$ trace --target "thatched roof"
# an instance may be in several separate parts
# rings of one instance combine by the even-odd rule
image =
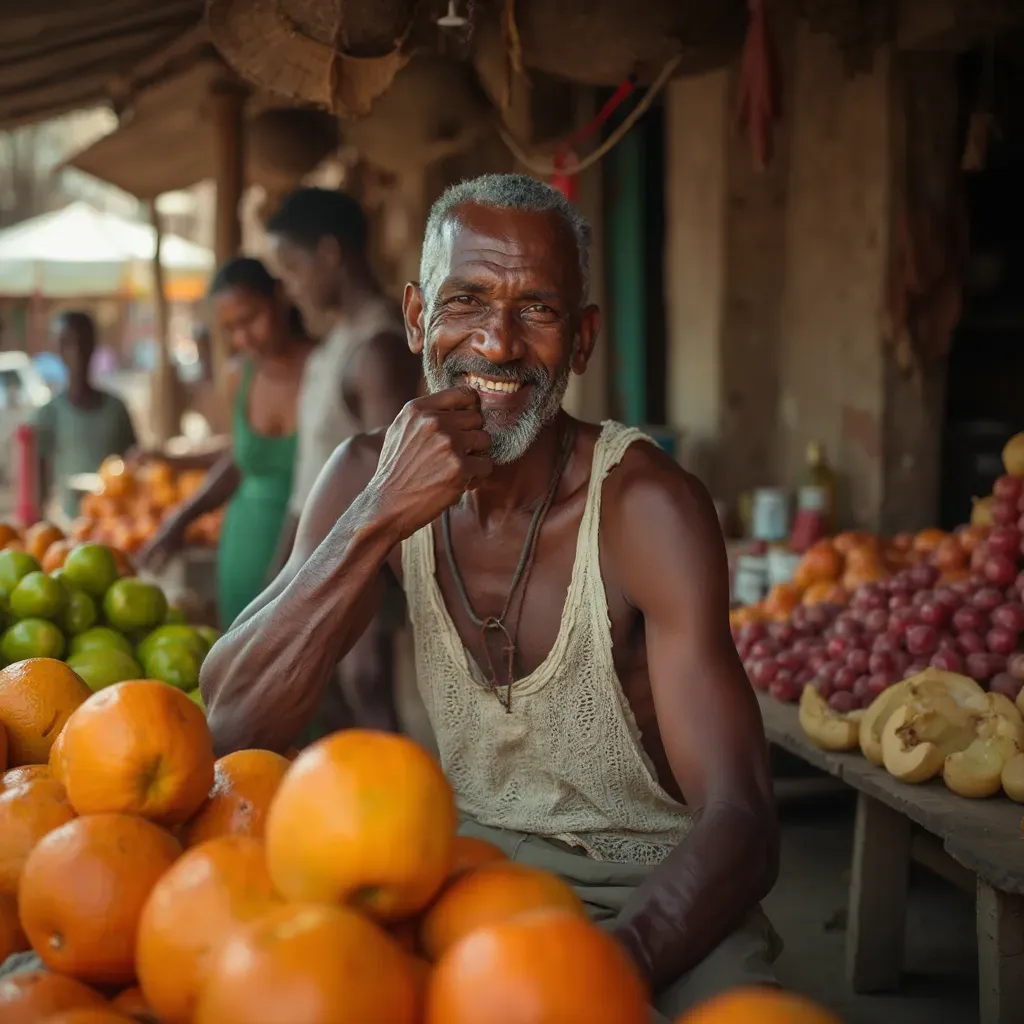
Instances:
[[[202,25],[204,0],[26,0],[5,5],[0,20],[0,129],[42,120],[72,110],[111,100],[117,107],[120,97],[131,92],[139,76],[146,76],[145,62],[173,47],[180,38]]]

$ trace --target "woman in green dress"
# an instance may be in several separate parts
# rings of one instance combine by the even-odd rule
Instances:
[[[296,451],[297,409],[304,364],[314,345],[302,328],[301,318],[287,300],[281,286],[259,260],[241,257],[226,262],[216,274],[209,292],[220,331],[240,358],[240,368],[232,380],[232,445],[210,470],[200,491],[172,512],[138,558],[139,564],[154,569],[185,545],[187,527],[199,517],[228,503],[221,530],[217,566],[220,628],[227,628],[265,585],[287,510]]]

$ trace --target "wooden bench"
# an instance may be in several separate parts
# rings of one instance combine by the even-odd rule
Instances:
[[[847,945],[847,976],[856,993],[891,991],[899,985],[902,971],[907,889],[915,826],[938,839],[938,856],[948,860],[949,871],[937,870],[953,878],[973,876],[979,958],[979,1024],[1022,1024],[1024,1020],[1024,807],[1005,799],[969,800],[953,795],[940,781],[924,786],[904,785],[857,753],[835,754],[821,750],[808,739],[800,727],[795,707],[758,695],[768,740],[856,789],[858,796],[849,901]]]

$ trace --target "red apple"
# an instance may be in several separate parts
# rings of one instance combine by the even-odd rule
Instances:
[[[939,650],[932,656],[929,663],[930,667],[946,671],[953,672],[962,673],[964,669],[964,658],[954,650]]]
[[[993,676],[989,684],[989,691],[1004,694],[1010,701],[1015,701],[1021,690],[1024,686],[1024,680],[1018,678],[1006,672],[1002,672]]]
[[[836,691],[828,699],[829,706],[835,711],[841,713],[847,713],[854,710],[858,707],[858,702],[852,693],[848,691]]]
[[[985,636],[986,645],[989,651],[993,653],[1008,656],[1016,650],[1017,642],[1017,633],[1011,631],[1002,627],[994,626]]]
[[[974,607],[979,609],[987,613],[1004,603],[1004,595],[994,587],[990,586],[984,586],[974,592],[970,599],[970,604]]]
[[[992,521],[995,526],[1003,526],[1015,524],[1019,517],[1016,500],[1011,501],[1004,498],[993,498],[989,507]]]
[[[938,641],[937,631],[933,627],[926,625],[915,625],[908,630],[906,636],[907,651],[913,655],[930,655],[936,650]]]

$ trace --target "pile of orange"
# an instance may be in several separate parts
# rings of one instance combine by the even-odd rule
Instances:
[[[290,761],[270,751],[244,750],[215,761],[208,724],[199,708],[180,690],[148,680],[121,682],[93,694],[69,684],[65,665],[40,658],[27,669],[0,671],[0,720],[12,765],[0,778],[0,956],[31,947],[49,969],[0,981],[0,1020],[9,1021],[188,1024],[366,1024],[551,1024],[584,1019],[593,1024],[648,1024],[650,994],[623,949],[589,920],[578,896],[559,878],[507,859],[503,851],[479,839],[457,837],[454,796],[435,760],[413,742],[400,736],[355,730],[330,735]],[[831,1016],[800,1003],[802,1017],[776,992],[740,993],[682,1019],[693,1024],[733,1024],[754,1019],[775,1024],[838,1024]]]
[[[117,457],[106,459],[99,469],[101,491],[83,497],[78,518],[71,529],[75,541],[87,540],[111,545],[130,553],[142,547],[175,507],[192,496],[203,484],[205,473],[201,471],[186,471],[178,473],[166,462],[150,462],[135,470]],[[197,518],[189,527],[187,541],[198,546],[214,546],[218,541],[223,512],[217,510]]]
[[[7,522],[0,522],[0,550],[22,551],[32,556],[44,573],[52,573],[62,568],[69,552],[81,539],[74,536],[66,536],[61,529],[48,521],[43,520],[24,529]],[[127,549],[107,541],[121,575],[132,575],[134,571]]]
[[[933,528],[898,535],[888,540],[862,531],[848,531],[816,542],[801,558],[790,582],[774,586],[759,604],[736,610],[732,613],[733,626],[739,626],[756,621],[785,621],[798,605],[833,604],[845,605],[854,591],[865,584],[887,579],[904,568],[920,564],[934,565],[941,573],[943,582],[950,583],[969,577],[971,556],[985,536],[986,528],[967,524],[953,533]]]

